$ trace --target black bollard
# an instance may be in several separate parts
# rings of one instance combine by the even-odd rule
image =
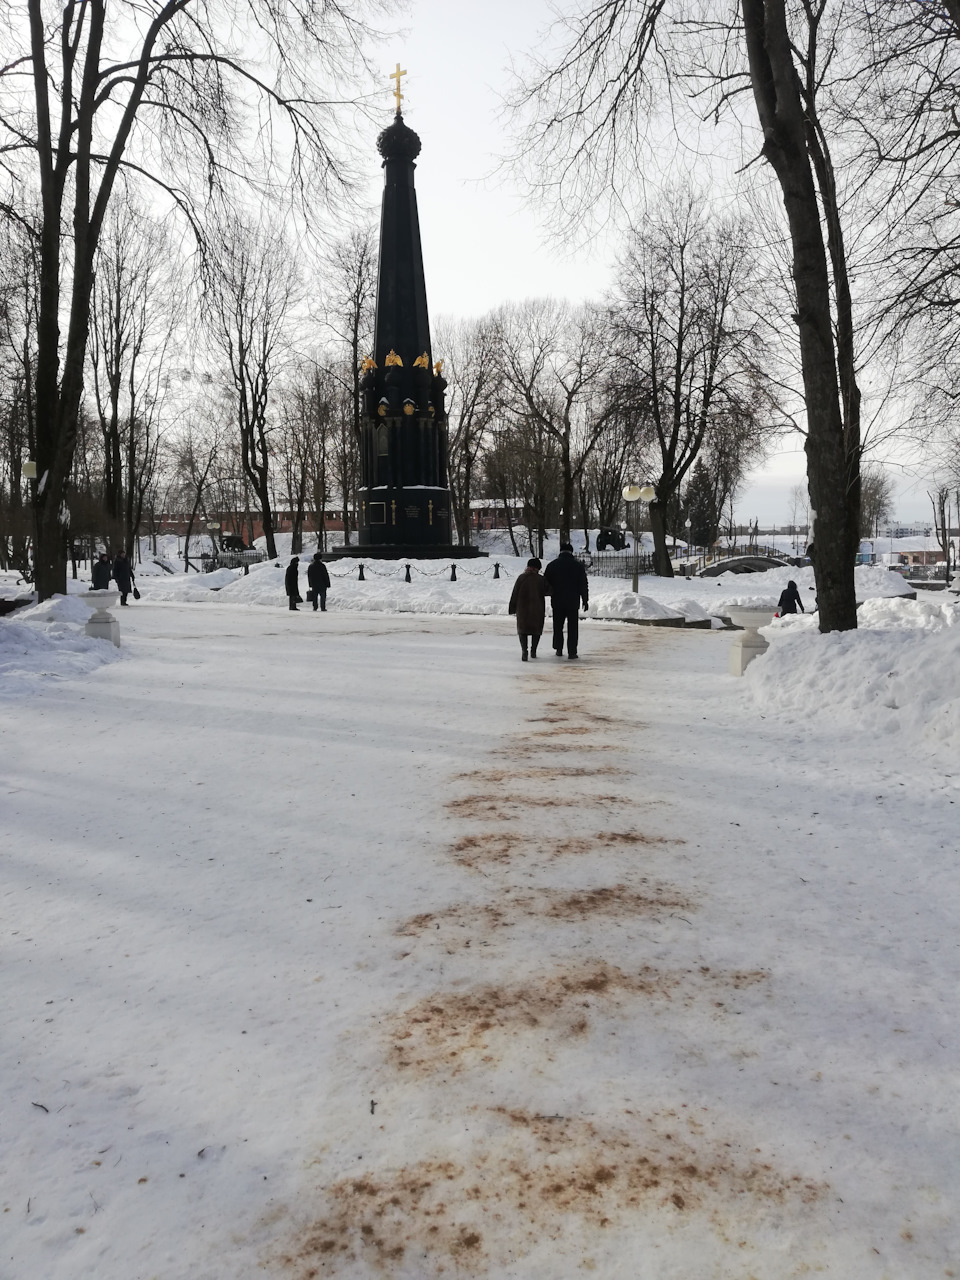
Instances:
[[[364,572],[364,567],[363,563],[359,563],[359,568],[358,581],[365,581]]]
[[[405,565],[405,575],[404,580],[407,584],[411,582],[411,566],[409,563]]]
[[[457,580],[456,564],[451,564],[451,571],[450,582],[456,582]]]
[[[500,579],[500,564],[495,561],[494,568],[493,579]]]

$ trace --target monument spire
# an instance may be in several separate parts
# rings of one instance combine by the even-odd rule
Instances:
[[[446,382],[433,362],[414,173],[421,146],[420,137],[402,120],[400,77],[406,74],[398,62],[390,78],[396,82],[397,116],[377,139],[384,175],[373,353],[362,364],[361,482],[358,494],[358,548],[339,548],[335,554],[363,554],[377,556],[441,557],[476,554],[475,549],[451,544],[450,499],[447,476],[447,422],[444,401]]]

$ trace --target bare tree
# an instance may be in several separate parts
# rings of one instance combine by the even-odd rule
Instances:
[[[117,202],[109,213],[96,256],[89,349],[94,402],[103,440],[103,499],[108,526],[133,556],[136,551],[145,495],[153,483],[159,455],[160,386],[164,360],[179,318],[176,253],[162,225],[150,219],[128,199]]]
[[[469,545],[471,529],[471,505],[477,477],[479,458],[487,439],[487,433],[500,399],[495,373],[495,329],[488,318],[477,321],[441,322],[437,327],[434,336],[435,349],[443,353],[447,381],[448,449],[448,472],[452,507],[460,545]]]
[[[558,513],[561,540],[569,540],[577,484],[597,442],[615,415],[617,405],[607,394],[607,377],[612,359],[605,313],[597,307],[572,308],[555,300],[539,299],[501,308],[493,317],[496,369],[503,397],[503,409],[523,430],[524,437],[535,439],[542,435],[554,442],[560,469],[560,509]]]
[[[281,391],[276,451],[286,485],[286,503],[291,513],[292,529],[291,551],[298,555],[303,549],[303,528],[306,515],[312,514],[318,545],[325,545],[325,516],[330,482],[328,456],[333,435],[333,421],[342,397],[342,388],[325,364],[303,361],[293,372]]]
[[[801,546],[799,539],[802,532],[804,540],[802,545],[806,547],[806,538],[809,531],[809,498],[805,484],[792,487],[790,494],[790,519],[791,529],[794,539],[794,551],[799,554]]]
[[[15,223],[0,224],[0,568],[13,568],[26,577],[33,577],[29,549],[33,534],[33,514],[26,500],[28,491],[22,468],[32,454],[35,437],[35,417],[33,395],[38,304],[39,266],[33,238],[27,229]]]
[[[354,80],[367,32],[362,22],[363,0],[272,0],[266,7],[255,0],[236,6],[215,0],[159,0],[146,11],[134,0],[73,0],[54,12],[40,0],[25,0],[27,22],[21,26],[5,18],[4,66],[0,67],[0,154],[12,189],[0,212],[31,226],[27,211],[36,194],[41,209],[36,226],[41,285],[34,388],[38,480],[34,486],[37,586],[41,598],[65,589],[67,486],[77,441],[96,254],[107,213],[118,185],[150,182],[202,237],[197,200],[230,181],[287,175],[322,188],[343,179],[335,120]],[[344,87],[333,103],[323,86],[329,81]],[[239,25],[245,30],[244,43],[233,35]]]
[[[563,21],[564,46],[556,58],[533,66],[513,105],[528,121],[518,149],[540,192],[552,191],[560,214],[581,214],[605,191],[621,201],[636,192],[636,154],[648,141],[648,120],[660,121],[674,85],[696,97],[710,89],[716,111],[748,89],[762,137],[761,151],[779,183],[791,249],[795,312],[806,406],[808,483],[815,512],[815,565],[821,630],[853,629],[857,624],[853,571],[859,531],[860,399],[851,288],[831,141],[820,115],[823,87],[842,32],[843,7],[828,16],[826,0],[717,0],[692,12],[681,0],[602,0]]]
[[[656,571],[662,576],[673,576],[666,529],[667,512],[678,505],[680,491],[690,469],[705,448],[712,450],[717,472],[731,488],[748,442],[755,443],[775,428],[775,398],[765,367],[765,350],[753,305],[753,258],[748,227],[734,221],[710,218],[703,198],[683,189],[667,194],[636,239],[618,273],[619,286],[612,305],[621,369],[617,374],[620,397],[637,405],[652,426],[656,497],[649,505]],[[717,494],[716,511],[722,510],[726,494]]]
[[[863,465],[861,481],[861,538],[872,538],[878,535],[880,523],[889,519],[893,509],[893,483],[888,471],[879,463],[874,462]]]
[[[946,586],[950,587],[951,575],[950,505],[952,495],[949,486],[941,484],[935,490],[928,492],[933,511],[935,535],[946,562]]]
[[[172,481],[170,496],[184,511],[188,511],[184,548],[184,571],[198,567],[190,561],[190,543],[194,528],[200,518],[206,518],[211,513],[210,498],[213,488],[214,468],[221,451],[223,440],[222,428],[216,423],[206,419],[202,421],[190,419],[171,453]]]
[[[296,262],[284,237],[233,215],[226,217],[209,270],[204,303],[211,336],[226,363],[233,392],[233,411],[244,471],[257,498],[268,556],[277,556],[272,492],[271,451],[268,439],[271,423],[271,396],[279,366],[288,348],[287,326],[301,286]]]
[[[354,228],[330,247],[320,264],[325,325],[334,338],[335,358],[325,364],[326,373],[339,379],[341,386],[340,407],[333,420],[333,438],[329,441],[332,470],[340,487],[345,545],[350,543],[354,497],[359,481],[359,447],[362,410],[360,386],[362,359],[372,352],[377,278],[377,255],[373,227],[363,226]]]
[[[597,442],[582,473],[579,489],[579,501],[584,528],[586,548],[589,549],[589,527],[592,514],[596,513],[598,527],[614,527],[620,518],[623,507],[622,491],[626,484],[645,477],[650,446],[652,442],[650,418],[638,405],[620,404]]]

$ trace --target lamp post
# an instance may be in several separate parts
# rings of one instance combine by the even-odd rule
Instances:
[[[638,590],[639,562],[639,500],[649,503],[655,496],[655,489],[650,484],[641,486],[633,484],[629,484],[623,488],[622,495],[627,504],[633,504],[633,521],[634,547],[632,581],[632,591],[636,594]]]

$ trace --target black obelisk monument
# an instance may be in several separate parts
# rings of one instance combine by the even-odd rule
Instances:
[[[361,383],[363,406],[360,447],[361,481],[357,496],[358,546],[335,548],[334,556],[436,558],[476,556],[477,548],[451,544],[450,498],[447,477],[447,425],[441,364],[433,364],[414,175],[415,161],[421,149],[420,137],[402,121],[397,65],[397,112],[393,123],[380,134],[377,143],[384,173],[374,351],[364,362]]]

